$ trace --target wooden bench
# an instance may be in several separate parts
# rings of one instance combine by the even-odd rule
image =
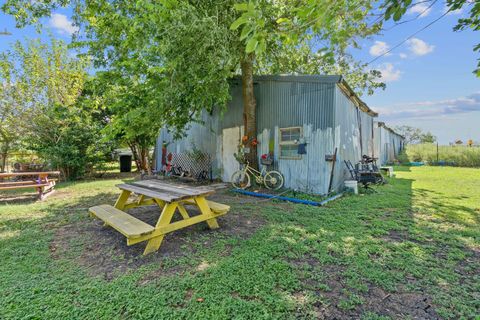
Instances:
[[[390,178],[393,177],[394,177],[394,168],[391,166],[382,166],[381,165],[380,170],[385,172]]]
[[[228,212],[230,210],[230,206],[212,201],[211,200],[207,200],[207,202],[212,212],[217,213],[215,214],[220,214]],[[188,200],[184,202],[187,204],[191,204],[194,205],[196,201],[192,200]]]
[[[124,235],[127,239],[127,245],[133,245],[146,240],[147,244],[144,251],[144,255],[154,252],[158,250],[166,234],[199,223],[206,222],[210,229],[219,228],[217,218],[227,213],[230,207],[222,204],[207,200],[206,197],[216,191],[207,187],[196,187],[177,184],[171,184],[153,180],[134,182],[130,184],[121,184],[117,185],[122,191],[113,207],[108,205],[101,205],[90,208],[90,214],[98,218]],[[162,211],[154,227],[128,214],[124,211],[132,208],[156,204]],[[190,205],[196,207],[200,211],[200,215],[190,216],[184,205]],[[183,219],[172,221],[173,216],[178,212]],[[133,202],[128,199],[133,193],[138,197]]]
[[[22,172],[4,173],[0,173],[0,191],[5,190],[13,190],[18,189],[33,188],[38,191],[38,199],[42,200],[49,194],[53,191],[55,184],[58,179],[50,179],[48,175],[58,175],[61,173],[57,171],[53,171],[51,172]],[[8,178],[17,178],[19,177],[26,178],[30,180],[16,181],[3,181],[3,179]]]
[[[91,207],[89,211],[91,215],[96,217],[101,220],[107,225],[112,227],[119,232],[128,238],[137,238],[143,235],[149,234],[154,231],[154,227],[112,206],[108,205],[101,205],[99,206]]]

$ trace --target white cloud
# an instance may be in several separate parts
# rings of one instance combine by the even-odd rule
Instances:
[[[370,55],[375,56],[379,56],[383,54],[388,55],[390,54],[385,54],[387,52],[390,48],[390,47],[386,42],[380,41],[375,41],[374,45],[371,46],[369,51]]]
[[[427,43],[420,39],[416,38],[412,38],[407,41],[407,45],[409,46],[409,50],[414,54],[418,56],[422,56],[432,52],[434,50],[434,46]]]
[[[401,59],[406,59],[408,57],[406,53],[400,53],[399,56]]]
[[[419,3],[413,6],[408,10],[408,14],[416,15],[420,15],[421,18],[428,16],[431,11],[432,8],[427,4],[425,3]]]
[[[441,117],[451,117],[456,114],[462,114],[471,112],[480,111],[480,92],[476,92],[466,97],[445,100],[416,102],[396,105],[386,108],[375,108],[384,119],[395,119]]]
[[[377,70],[381,72],[382,76],[381,75],[381,80],[384,82],[390,82],[399,80],[401,75],[401,71],[397,69],[395,69],[394,65],[391,63],[386,63],[382,65],[377,69]]]
[[[49,21],[50,26],[51,26],[57,30],[60,34],[66,34],[70,35],[78,31],[80,29],[76,26],[74,26],[72,22],[66,16],[62,14],[54,13],[51,17]]]

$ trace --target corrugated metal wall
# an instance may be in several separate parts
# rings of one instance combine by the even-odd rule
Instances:
[[[335,85],[332,83],[317,83],[281,81],[266,80],[259,83],[255,88],[257,103],[259,107],[257,111],[257,127],[260,131],[266,128],[272,130],[275,126],[282,127],[301,126],[304,124],[312,125],[314,129],[324,129],[332,126],[334,113],[334,89]]]
[[[368,129],[367,119],[369,119],[362,116],[363,112],[361,112],[347,96],[343,92],[338,86],[335,91],[336,106],[335,113],[335,147],[338,148],[337,155],[337,161],[334,176],[334,181],[333,185],[336,190],[341,189],[345,179],[351,179],[350,174],[347,169],[344,162],[346,160],[350,160],[354,164],[360,160],[364,143],[368,146],[368,142],[361,138],[361,132],[363,132],[367,129],[361,129],[363,123]]]
[[[258,106],[257,117],[257,127],[259,146],[259,156],[268,152],[273,139],[275,167],[285,176],[285,187],[307,192],[326,193],[328,188],[329,166],[325,161],[325,154],[333,153],[333,139],[334,99],[335,83],[308,82],[298,78],[298,81],[284,80],[274,80],[268,79],[262,81],[255,87]],[[303,137],[306,143],[306,154],[300,156],[300,159],[287,159],[279,157],[279,129],[290,127],[302,127]]]
[[[378,163],[381,165],[384,165],[388,163],[392,163],[396,159],[403,148],[404,141],[403,137],[397,134],[391,130],[384,127],[383,124],[377,122],[374,129],[375,135],[374,134],[375,155],[378,159]]]
[[[332,163],[325,161],[325,155],[333,155],[335,147],[339,148],[333,184],[334,190],[343,189],[343,182],[348,176],[343,160],[348,159],[354,163],[358,161],[362,154],[372,154],[373,150],[372,132],[373,128],[373,117],[359,110],[349,98],[345,96],[332,77],[318,78],[314,81],[309,77],[258,77],[255,82],[255,93],[257,101],[258,156],[268,153],[273,145],[275,168],[284,174],[286,187],[302,191],[323,194],[327,193]],[[216,111],[213,115],[203,114],[204,125],[194,124],[187,132],[186,138],[173,142],[170,135],[164,129],[159,137],[157,147],[161,148],[162,141],[170,142],[168,152],[182,152],[195,147],[211,154],[215,157],[214,170],[218,172],[217,176],[222,176],[223,130],[243,126],[243,108],[241,82],[233,81],[231,87],[232,99],[223,115]],[[284,159],[279,156],[279,128],[296,127],[302,127],[307,152],[298,159]],[[156,161],[159,169],[161,166],[161,160],[159,156]]]

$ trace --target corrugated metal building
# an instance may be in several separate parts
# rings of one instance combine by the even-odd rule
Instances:
[[[374,130],[373,118],[378,115],[358,98],[341,76],[259,76],[255,77],[255,94],[257,101],[257,111],[258,155],[273,153],[274,167],[284,175],[286,187],[302,191],[323,194],[327,194],[332,166],[332,162],[324,160],[326,155],[332,155],[337,147],[338,151],[333,182],[333,190],[340,190],[349,174],[343,162],[349,160],[355,163],[365,154],[372,156],[374,152],[373,134]],[[195,150],[210,154],[213,159],[212,171],[215,177],[219,177],[228,182],[233,172],[239,169],[239,164],[234,157],[243,135],[243,113],[242,88],[240,78],[231,81],[231,100],[223,114],[216,112],[202,115],[203,124],[194,123],[189,128],[184,139],[173,141],[167,129],[163,129],[159,136],[156,154],[161,154],[161,148],[164,143],[168,143],[167,152],[180,153]],[[306,142],[306,154],[298,154],[298,145]],[[157,167],[161,168],[161,158],[157,156]]]
[[[392,129],[386,126],[384,122],[375,122],[374,125],[375,129],[374,130],[374,154],[378,159],[378,163],[381,165],[394,162],[397,158],[399,154],[404,148],[404,137],[396,132]]]

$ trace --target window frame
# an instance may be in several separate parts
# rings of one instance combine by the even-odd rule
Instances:
[[[285,146],[297,146],[297,151],[298,149],[298,143],[297,143],[293,140],[282,141],[282,132],[297,129],[299,130],[299,138],[300,140],[303,136],[303,127],[299,126],[293,126],[295,127],[291,127],[279,128],[279,159],[292,160],[300,160],[302,159],[302,155],[297,153],[295,156],[288,156],[282,155],[282,147]]]

